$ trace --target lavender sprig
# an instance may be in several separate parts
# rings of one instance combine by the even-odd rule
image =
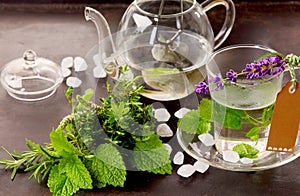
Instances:
[[[286,59],[281,56],[277,55],[274,56],[268,56],[261,59],[256,62],[247,64],[246,65],[242,72],[238,73],[232,69],[231,69],[226,73],[226,77],[222,78],[220,73],[216,73],[215,77],[209,78],[208,79],[208,83],[213,83],[216,85],[213,90],[214,91],[221,90],[223,89],[225,84],[229,83],[231,84],[235,84],[239,76],[246,76],[246,79],[251,80],[256,79],[260,79],[267,75],[276,75],[284,71],[287,66]],[[196,91],[197,93],[208,94],[208,84],[204,82],[200,82],[200,84],[195,86],[196,87]]]

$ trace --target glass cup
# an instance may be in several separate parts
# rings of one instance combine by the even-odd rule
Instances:
[[[266,151],[266,147],[269,131],[272,113],[277,94],[281,90],[282,84],[283,72],[260,79],[255,78],[251,80],[245,78],[239,79],[235,82],[231,82],[227,83],[223,86],[217,86],[219,82],[209,82],[209,88],[213,104],[213,120],[214,134],[216,143],[216,147],[219,153],[223,154],[225,150],[233,150],[237,145],[242,144],[250,145],[258,151],[254,158],[260,158],[270,153]],[[211,56],[206,66],[208,78],[222,78],[226,77],[226,73],[231,69],[240,74],[247,64],[254,62],[263,55],[275,51],[267,47],[258,45],[233,45],[214,52]]]

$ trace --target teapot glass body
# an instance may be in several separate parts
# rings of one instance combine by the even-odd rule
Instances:
[[[199,5],[196,0],[135,0],[126,10],[120,22],[118,32],[112,36],[108,36],[105,40],[103,38],[111,34],[107,22],[101,14],[90,8],[85,9],[86,18],[91,20],[95,23],[98,30],[99,38],[99,52],[102,59],[101,63],[109,75],[116,79],[120,77],[119,71],[123,65],[128,65],[131,76],[142,76],[140,82],[145,88],[144,96],[156,100],[173,100],[182,98],[194,92],[194,85],[203,80],[206,76],[205,65],[209,56],[213,51],[217,47],[224,41],[230,32],[234,22],[235,16],[235,9],[232,0],[208,0]],[[207,11],[218,5],[223,5],[226,10],[226,14],[223,26],[215,37],[210,23],[206,14]]]

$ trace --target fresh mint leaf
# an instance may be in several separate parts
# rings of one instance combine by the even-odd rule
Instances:
[[[251,140],[256,141],[259,139],[259,135],[261,130],[261,127],[254,127],[252,128],[247,132],[246,137],[250,138]]]
[[[206,98],[205,98],[201,100],[199,105],[198,108],[200,116],[203,120],[210,121],[208,122],[212,121],[212,101]]]
[[[117,186],[123,187],[126,180],[126,168],[121,155],[117,149],[111,144],[100,144],[96,151],[96,156],[85,160],[85,164],[92,176],[94,184],[99,188],[105,187],[108,184],[116,187]]]
[[[78,191],[80,189],[92,189],[92,180],[88,170],[87,169],[78,157],[73,155],[69,155],[71,156],[66,156],[61,159],[60,160],[58,165],[53,166],[50,172],[47,184],[50,190],[53,194],[54,195],[72,195]]]
[[[50,172],[47,185],[52,193],[53,193],[53,196],[59,196],[64,195],[66,196],[74,194],[77,190],[78,189],[73,189],[71,181],[68,179],[65,173],[61,174],[60,174],[58,165],[54,165],[56,166],[53,166]]]
[[[209,132],[211,127],[210,122],[207,121],[200,118],[200,114],[198,110],[192,110],[190,111],[184,115],[184,117],[179,120],[178,123],[178,128],[179,128],[183,131],[190,134],[203,134]]]
[[[219,123],[225,127],[227,128],[234,129],[241,129],[242,119],[246,117],[247,115],[247,113],[245,111],[236,109],[229,108],[215,102],[213,102],[213,106],[215,111],[214,113],[214,117],[218,123]]]
[[[258,150],[250,145],[249,144],[241,143],[234,146],[233,151],[237,152],[239,154],[240,158],[257,158],[259,150]]]
[[[263,122],[268,121],[271,119],[273,112],[274,108],[274,104],[272,104],[272,105],[264,109],[263,113],[262,114],[262,120]]]
[[[98,167],[96,172],[94,168],[92,172],[100,184],[98,182],[98,186],[100,189],[102,184],[103,185],[109,184],[115,186],[119,186],[123,187],[126,180],[126,169],[125,164],[121,155],[117,148],[115,147],[111,144],[102,144],[97,147],[96,152],[96,159],[94,159],[92,163],[93,163],[95,167]]]
[[[90,89],[87,89],[82,97],[84,100],[89,101],[90,101],[94,94],[94,90],[93,90],[89,88]]]
[[[130,106],[129,108],[126,104],[126,102],[122,102],[118,103],[111,103],[111,108],[115,119],[120,120],[118,121],[122,121],[122,120],[126,114],[127,115],[128,115],[130,111]]]
[[[64,131],[61,129],[55,129],[57,130],[53,130],[50,134],[50,139],[56,152],[57,152],[59,156],[62,151],[64,151],[73,154],[78,154],[76,155],[82,154],[82,153],[78,151],[78,149],[73,146],[68,140],[66,136],[64,135]]]
[[[179,73],[179,70],[178,69],[170,68],[160,67],[156,67],[158,68],[153,68],[145,69],[142,71],[146,74],[153,75],[159,75],[174,74]]]
[[[142,171],[146,171],[151,172],[157,174],[171,174],[172,170],[169,154],[167,152],[161,140],[160,140],[158,135],[154,134],[146,141],[142,141],[136,142],[136,145],[134,149],[133,156],[133,165],[138,169]]]

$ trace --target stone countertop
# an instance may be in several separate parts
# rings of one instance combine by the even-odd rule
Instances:
[[[10,60],[21,57],[24,51],[28,49],[33,49],[41,56],[48,58],[58,63],[66,56],[85,56],[88,52],[97,42],[96,30],[92,23],[86,22],[83,16],[83,5],[44,5],[20,6],[0,4],[0,66],[2,67]],[[129,173],[124,188],[118,188],[108,187],[100,190],[80,191],[77,195],[300,195],[300,158],[292,162],[280,167],[268,170],[255,172],[231,172],[210,167],[206,173],[202,174],[198,173],[187,179],[180,177],[176,174],[178,166],[174,166],[174,174],[163,176],[134,172]],[[285,54],[290,53],[300,54],[300,4],[296,1],[289,2],[267,2],[261,3],[241,2],[236,4],[237,15],[235,24],[231,34],[222,46],[246,43],[266,45]],[[15,100],[8,95],[4,89],[0,86],[0,145],[5,147],[10,151],[14,150],[21,151],[26,150],[25,139],[26,138],[41,144],[49,141],[49,134],[53,127],[56,127],[62,118],[72,110],[64,96],[64,92],[67,88],[64,82],[53,96],[43,101],[28,103]],[[45,184],[40,185],[34,180],[27,180],[30,174],[22,173],[17,175],[14,181],[10,181],[10,172],[0,168],[0,195],[12,196],[17,195],[52,195]],[[108,4],[100,5],[91,5],[101,11],[108,20],[114,32],[117,28],[117,24],[128,5],[124,4],[118,4],[112,5]],[[222,19],[215,12],[209,14],[216,28]],[[196,161],[186,155],[186,163],[192,163]],[[174,151],[181,150],[178,144],[174,144]],[[5,153],[0,149],[0,158],[6,157]]]

